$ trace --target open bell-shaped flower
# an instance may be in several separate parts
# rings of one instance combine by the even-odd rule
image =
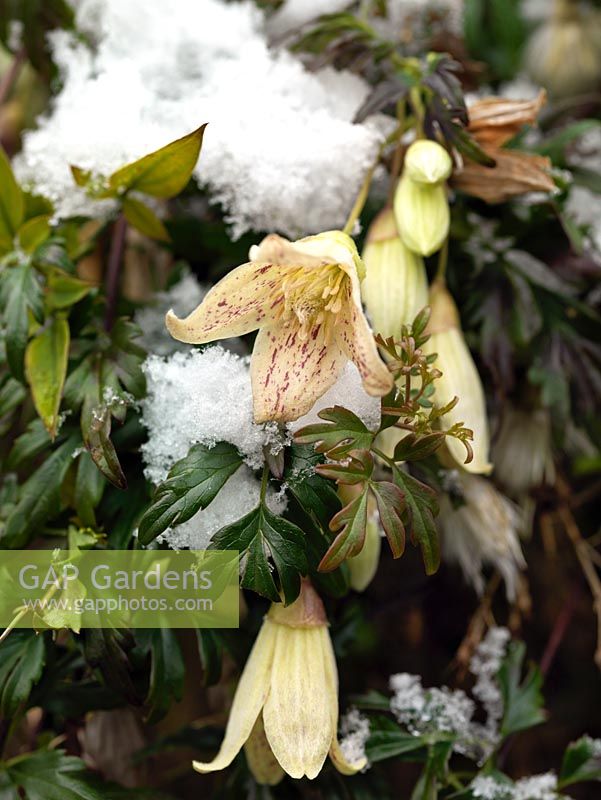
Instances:
[[[446,443],[453,460],[468,472],[488,474],[493,469],[489,459],[490,440],[484,393],[479,375],[461,329],[459,315],[454,302],[443,281],[435,279],[430,290],[430,300],[431,314],[426,332],[431,336],[423,346],[425,353],[437,353],[434,365],[443,375],[435,381],[434,404],[443,408],[457,396],[459,402],[443,416],[442,422],[449,427],[460,422],[473,432],[473,460],[465,464],[466,451],[462,441],[448,436]]]
[[[428,302],[427,276],[422,257],[408,248],[400,238],[392,209],[386,208],[375,218],[369,229],[364,250],[362,255],[366,270],[366,275],[360,287],[368,315],[375,331],[385,337],[400,338],[403,325],[411,323],[417,314]]]
[[[392,387],[392,377],[378,353],[373,335],[362,309],[359,283],[365,270],[352,239],[341,231],[333,231],[291,242],[273,233],[251,249],[251,261],[233,270],[212,288],[197,309],[184,319],[178,319],[171,310],[166,317],[167,328],[173,337],[183,342],[200,344],[245,334],[259,328],[251,360],[251,375],[255,421],[292,421],[307,413],[318,398],[332,386],[350,359],[358,367],[366,393],[383,397]]]
[[[265,743],[283,771],[294,778],[315,778],[319,773],[328,754],[339,771],[348,775],[360,770],[367,764],[364,758],[352,764],[345,756],[337,738],[338,715],[338,674],[323,604],[310,583],[304,579],[299,598],[289,606],[273,604],[264,621],[237,686],[221,748],[213,761],[207,763],[193,762],[194,768],[202,774],[227,768],[245,744],[250,767],[259,781],[275,784],[281,776],[276,766],[266,757]]]

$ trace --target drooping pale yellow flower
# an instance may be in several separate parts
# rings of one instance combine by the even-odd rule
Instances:
[[[300,597],[288,607],[274,603],[267,615],[249,657],[237,687],[221,748],[213,761],[207,763],[193,762],[194,768],[202,774],[227,768],[246,742],[250,765],[259,780],[272,784],[278,781],[279,771],[257,749],[263,736],[281,769],[293,778],[315,778],[319,773],[328,754],[338,770],[344,774],[353,774],[365,766],[365,758],[351,764],[344,756],[337,738],[338,715],[338,674],[323,604],[309,582],[303,581]]]
[[[436,142],[427,140],[418,140],[411,145],[406,154],[403,172],[395,193],[394,211],[400,236],[407,247],[412,251],[423,256],[428,256],[439,250],[448,235],[450,220],[450,215],[445,182],[451,174],[452,164],[450,157],[444,148]]]
[[[182,321],[169,311],[165,323],[172,336],[181,341],[198,344],[241,335],[259,328],[251,360],[251,374],[255,421],[292,421],[308,412],[315,402],[335,382],[348,360],[353,361],[360,372],[365,390],[373,396],[384,396],[392,387],[392,377],[380,357],[371,331],[361,307],[360,284],[364,269],[352,239],[341,231],[333,231],[291,242],[272,233],[250,251],[251,261],[233,270],[211,289],[199,307]]]
[[[385,337],[400,338],[402,326],[411,323],[417,314],[428,303],[428,291],[426,270],[421,256],[411,251],[400,238],[392,209],[386,207],[374,220],[369,229],[364,250],[362,255],[366,270],[366,275],[361,285],[361,290],[368,314],[375,331]]]
[[[574,0],[553,0],[553,7],[550,16],[535,32],[530,41],[526,50],[526,67],[533,81],[546,87],[552,95],[559,98],[582,94],[599,89],[601,82],[601,18],[599,11]]]
[[[443,423],[449,427],[459,422],[473,431],[472,449],[474,454],[471,462],[465,464],[466,452],[464,445],[455,438],[447,437],[446,445],[455,462],[469,472],[489,474],[492,468],[489,459],[490,440],[483,387],[471,354],[464,339],[456,306],[443,281],[435,279],[430,290],[430,300],[431,314],[426,333],[430,334],[430,339],[422,346],[425,353],[436,353],[437,357],[434,366],[443,374],[435,383],[434,403],[441,408],[457,396],[460,400],[443,418]]]

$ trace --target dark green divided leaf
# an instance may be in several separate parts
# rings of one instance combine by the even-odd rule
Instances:
[[[146,650],[150,655],[151,662],[150,679],[148,692],[145,702],[147,709],[147,721],[152,724],[164,717],[174,700],[180,700],[182,696],[185,670],[182,652],[174,631],[167,628],[147,629],[137,631],[136,638],[142,650]]]
[[[404,494],[397,485],[387,481],[380,481],[370,483],[371,491],[376,500],[379,517],[394,558],[398,558],[403,554],[405,546],[405,529],[402,519],[402,514],[406,507]]]
[[[499,670],[498,679],[502,694],[504,707],[504,714],[501,727],[501,733],[504,738],[511,734],[537,725],[544,721],[546,717],[543,707],[543,698],[541,692],[542,676],[536,665],[531,665],[523,681],[522,676],[526,648],[524,642],[510,642],[507,654]]]
[[[34,270],[26,261],[16,266],[7,268],[2,272],[0,286],[0,303],[3,309],[3,315],[6,328],[6,356],[12,374],[19,380],[24,381],[23,361],[28,338],[29,324],[29,310],[40,323],[43,319],[42,291]]]
[[[216,549],[239,550],[242,567],[242,576],[241,585],[262,595],[274,602],[279,602],[281,598],[274,577],[273,568],[268,559],[270,556],[278,576],[286,604],[291,603],[298,595],[300,588],[300,577],[307,573],[308,567],[305,549],[305,536],[301,529],[292,523],[272,513],[263,503],[236,522],[223,528],[213,536],[211,546]]]
[[[420,738],[400,729],[398,725],[386,717],[375,717],[372,722],[370,736],[366,744],[366,755],[371,763],[391,758],[397,758],[411,752],[413,759],[417,751],[425,749],[425,742]]]
[[[0,542],[4,548],[17,548],[25,546],[34,534],[39,533],[44,523],[60,510],[60,489],[64,478],[72,462],[73,453],[80,441],[78,436],[72,435],[61,444],[28,479],[21,489],[19,500],[6,522],[5,527],[0,537]]]
[[[4,800],[20,797],[26,800],[159,800],[164,797],[160,792],[150,789],[127,789],[115,784],[104,783],[97,774],[87,770],[83,761],[76,757],[67,755],[61,750],[39,750],[39,751],[15,758],[0,767],[0,797]]]
[[[139,706],[143,704],[143,697],[132,679],[133,664],[132,659],[136,641],[130,629],[121,629],[99,628],[99,629],[82,629],[80,640],[83,644],[84,655],[87,662],[91,667],[99,670],[105,683],[117,697],[125,699],[129,704]]]
[[[318,453],[326,453],[331,458],[341,459],[353,450],[369,450],[373,442],[375,434],[367,429],[361,419],[352,412],[340,406],[321,410],[318,416],[327,421],[306,426],[296,433],[294,439],[297,444],[313,444]]]
[[[210,686],[216,684],[220,679],[222,671],[222,656],[223,648],[218,631],[207,629],[197,629],[196,633],[200,660],[203,671],[203,678],[202,682],[204,686]]]
[[[435,492],[431,488],[396,467],[394,473],[394,481],[403,493],[408,513],[408,521],[411,539],[421,547],[426,573],[430,575],[436,572],[440,563],[440,552],[438,534],[435,521],[435,516],[438,512],[438,505]]]
[[[315,472],[316,465],[323,464],[323,456],[317,453],[311,445],[301,445],[293,444],[289,449],[288,459],[285,468],[283,479],[290,491],[295,497],[305,513],[316,520],[321,527],[327,528],[331,519],[340,509],[341,504],[336,491],[332,482],[322,477]]]
[[[144,544],[148,544],[169,527],[187,521],[199,510],[208,506],[216,496],[230,476],[241,466],[242,460],[237,450],[233,445],[221,442],[211,448],[198,444],[193,446],[186,457],[178,462],[172,467],[166,480],[157,489],[151,505],[142,518],[139,527],[139,539]]]
[[[562,788],[575,783],[587,781],[601,781],[601,749],[598,739],[594,740],[588,736],[584,736],[574,742],[570,743],[564,755],[559,776],[559,787]]]
[[[0,715],[5,719],[10,720],[16,713],[19,708],[28,698],[32,688],[40,678],[45,660],[45,648],[43,636],[28,630],[14,630],[0,645]]]
[[[168,198],[173,197],[183,190],[189,181],[199,156],[206,124],[189,134],[119,169],[109,177],[110,189],[117,193],[134,190],[159,198]]]

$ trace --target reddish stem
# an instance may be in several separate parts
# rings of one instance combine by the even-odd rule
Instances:
[[[106,290],[106,309],[104,326],[107,331],[111,329],[115,319],[118,296],[120,273],[120,269],[124,251],[127,226],[127,221],[121,213],[114,224],[113,228],[105,282]]]

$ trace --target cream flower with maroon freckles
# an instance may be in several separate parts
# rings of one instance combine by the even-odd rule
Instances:
[[[332,231],[291,242],[273,233],[251,249],[250,262],[237,267],[214,286],[197,309],[184,319],[178,319],[171,310],[166,317],[167,328],[173,337],[183,342],[201,344],[224,338],[240,336],[259,328],[251,360],[251,374],[255,422],[295,420],[309,411],[317,399],[332,386],[349,359],[358,367],[366,393],[375,396],[384,396],[392,388],[392,377],[378,353],[374,338],[361,307],[360,284],[364,269],[352,238],[339,231]]]

